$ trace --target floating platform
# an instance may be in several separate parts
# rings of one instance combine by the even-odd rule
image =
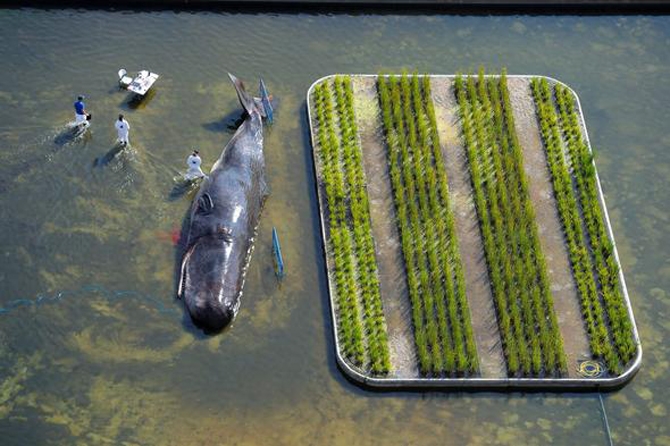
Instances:
[[[574,91],[560,82],[545,76],[497,76],[405,75],[332,75],[319,79],[309,88],[307,103],[337,362],[346,375],[359,383],[380,388],[542,389],[591,390],[620,387],[633,377],[641,364],[642,350],[579,100]]]

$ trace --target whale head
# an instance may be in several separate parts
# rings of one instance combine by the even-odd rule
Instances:
[[[221,229],[219,234],[205,236],[198,239],[185,254],[182,264],[178,294],[183,300],[193,322],[207,334],[214,334],[220,332],[232,322],[238,310],[241,285],[239,266],[239,262],[235,261],[235,252],[232,239],[225,229]]]

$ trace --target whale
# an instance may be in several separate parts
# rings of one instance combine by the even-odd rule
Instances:
[[[244,120],[225,147],[206,178],[202,182],[192,202],[186,224],[177,293],[177,297],[183,301],[193,323],[207,334],[219,333],[232,322],[239,309],[246,271],[253,251],[254,241],[264,202],[269,194],[265,176],[265,164],[263,150],[263,119],[265,115],[257,100],[248,94],[241,80],[228,72],[246,116]]]

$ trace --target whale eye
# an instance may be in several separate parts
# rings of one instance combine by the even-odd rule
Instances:
[[[198,209],[203,213],[207,213],[211,212],[214,207],[214,204],[211,197],[208,193],[205,193],[199,198],[198,203]]]

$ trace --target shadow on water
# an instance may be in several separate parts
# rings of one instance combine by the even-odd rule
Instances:
[[[228,327],[221,332],[213,334],[207,334],[201,329],[196,326],[192,321],[181,299],[175,297],[175,299],[180,308],[182,312],[181,324],[183,329],[188,333],[192,335],[196,340],[205,341],[210,339],[214,336],[216,336],[224,333],[230,328]]]
[[[219,120],[213,121],[208,123],[202,124],[203,128],[209,131],[219,133],[225,132],[233,135],[237,129],[242,125],[247,116],[246,111],[240,108],[239,107]],[[271,104],[275,113],[275,119],[277,119],[276,113],[279,107],[279,101],[276,97],[272,97]],[[267,120],[264,120],[264,130],[268,132],[272,125],[267,123]]]
[[[222,119],[208,123],[202,124],[202,127],[207,130],[213,132],[225,132],[230,134],[234,134],[238,127],[243,123],[247,113],[241,109],[236,109],[236,110],[223,117]]]
[[[326,355],[328,359],[328,371],[331,377],[338,382],[341,386],[354,393],[363,394],[364,392],[359,386],[347,379],[338,366],[335,349],[334,324],[331,315],[325,257],[325,252],[321,235],[321,223],[319,217],[319,209],[318,205],[315,174],[311,146],[306,101],[300,109],[302,136],[303,153],[305,158],[304,165],[307,170],[306,179],[306,193],[309,197],[311,211],[309,220],[313,242],[314,252],[311,254],[316,261],[316,270],[319,277],[316,282],[319,292],[323,325],[325,339]]]
[[[124,145],[118,142],[112,149],[102,156],[96,158],[93,162],[93,168],[103,168],[108,165],[111,161],[115,159],[118,154],[129,146]]]
[[[29,175],[39,170],[47,163],[54,162],[59,153],[63,153],[68,148],[83,148],[91,141],[92,135],[88,127],[82,129],[75,126],[73,121],[68,123],[52,128],[33,138],[23,141],[17,146],[3,148],[3,157],[0,164],[0,193],[5,192],[10,189],[15,180],[20,176]]]
[[[168,201],[175,201],[185,196],[189,196],[190,198],[194,198],[192,196],[198,189],[202,180],[201,178],[190,180],[185,179],[182,177],[176,177],[174,180],[175,183],[169,194],[167,198]]]
[[[119,105],[121,109],[129,111],[140,110],[146,107],[151,101],[155,97],[157,89],[153,87],[144,95],[139,95],[131,92],[127,94],[125,98]]]
[[[135,195],[140,194],[143,189],[149,185],[151,176],[146,174],[150,171],[144,158],[147,152],[146,148],[142,147],[136,147],[132,145],[123,146],[119,144],[115,144],[109,151],[94,160],[90,169],[97,181],[95,182],[107,190],[114,190],[120,193],[129,193]]]
[[[84,140],[90,139],[90,132],[88,132],[90,125],[83,127],[78,126],[73,123],[68,123],[64,128],[60,129],[54,138],[53,141],[56,146],[56,149]]]

